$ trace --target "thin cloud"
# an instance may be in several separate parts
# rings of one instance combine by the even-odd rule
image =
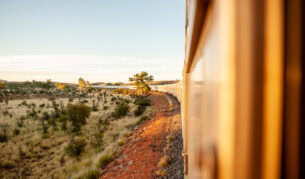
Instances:
[[[112,80],[121,81],[125,81],[126,76],[140,71],[147,71],[153,74],[160,79],[180,78],[182,68],[182,64],[177,63],[177,60],[171,59],[161,59],[139,58],[134,57],[112,56],[88,55],[19,55],[15,56],[0,56],[0,77],[18,80],[16,74],[23,75],[23,77],[19,75],[19,79],[23,79],[26,75],[27,78],[36,79],[49,76],[57,79],[61,78],[57,74],[62,74],[62,80],[66,80],[71,81],[73,76],[76,78],[81,75],[86,76],[94,81],[107,81]]]

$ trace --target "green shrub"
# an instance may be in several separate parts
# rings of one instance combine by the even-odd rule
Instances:
[[[101,117],[98,121],[98,125],[97,123],[98,127],[104,126],[108,126],[109,124],[109,120],[108,119],[102,120]]]
[[[37,114],[37,113],[33,107],[32,110],[28,113],[28,117],[33,117],[31,118],[36,119],[38,117]]]
[[[92,102],[92,111],[96,112],[97,110],[98,112],[98,103],[94,102],[96,101],[94,99]]]
[[[67,123],[69,119],[69,117],[65,114],[61,114],[61,115],[58,119],[58,120],[61,124],[61,128],[63,131],[67,131]]]
[[[88,103],[88,100],[82,100],[81,103],[86,104],[84,103]]]
[[[104,110],[107,110],[108,108],[108,106],[104,106]]]
[[[143,122],[144,121],[148,120],[148,117],[144,115],[140,117],[140,118],[137,122],[137,124],[139,124]]]
[[[140,96],[138,96],[134,102],[134,104],[142,106],[150,106],[151,104],[151,100],[148,99],[144,97]]]
[[[94,170],[90,170],[84,173],[79,177],[77,178],[80,179],[98,179],[100,175],[100,174],[99,170],[93,169]]]
[[[72,139],[69,143],[65,148],[65,153],[72,157],[79,157],[82,152],[84,151],[85,147],[87,144],[85,140],[83,139]]]
[[[126,142],[126,139],[124,138],[120,138],[117,142],[117,143],[119,146],[123,146]]]
[[[0,162],[0,168],[9,169],[15,168],[14,167],[14,163],[10,161],[6,161],[8,160]]]
[[[26,119],[25,116],[22,116],[18,118],[17,121],[17,125],[18,127],[22,127],[23,125],[23,121]]]
[[[118,119],[125,116],[129,112],[129,108],[128,104],[124,103],[119,103],[118,106],[117,104],[114,112],[112,112],[112,117],[116,119]]]
[[[49,123],[47,124],[53,127],[53,129],[55,129],[57,128],[57,118],[50,118],[47,122]]]
[[[7,142],[8,141],[8,137],[7,134],[0,134],[0,143]]]
[[[41,118],[40,117],[42,128],[43,134],[46,134],[48,131],[49,126],[45,123],[46,120],[47,122],[50,118],[48,113],[46,112],[44,112]]]
[[[97,164],[97,168],[104,168],[107,164],[113,160],[113,155],[109,154],[103,154],[99,159]]]
[[[45,106],[44,102],[43,104],[40,104],[39,106],[40,108],[44,108]]]
[[[92,137],[91,142],[90,144],[95,148],[99,148],[98,149],[102,147],[103,143],[103,133],[98,131],[99,132],[97,132],[92,135],[93,139]]]
[[[6,116],[10,114],[8,110],[6,109],[2,112],[4,117],[5,116]]]
[[[15,136],[19,135],[20,133],[20,129],[16,128],[15,128],[13,132]]]
[[[127,99],[123,99],[122,101],[128,104],[131,102],[131,101]]]
[[[9,101],[8,99],[5,99],[5,104],[8,105]]]
[[[134,115],[137,117],[141,115],[145,112],[146,108],[146,106],[143,106],[139,105],[139,106],[136,107],[138,108],[134,111]]]
[[[79,103],[80,104],[69,104],[67,107],[66,113],[69,118],[69,120],[72,124],[73,127],[72,132],[79,132],[82,126],[86,124],[86,119],[90,116],[91,110],[89,107],[83,104]]]

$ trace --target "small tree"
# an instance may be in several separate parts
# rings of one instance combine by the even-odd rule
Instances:
[[[89,81],[85,81],[83,78],[79,78],[79,90],[83,91],[87,91],[88,89],[92,88],[92,86]]]
[[[69,116],[69,121],[72,123],[73,129],[72,131],[75,132],[79,132],[81,128],[81,126],[86,124],[86,119],[90,116],[91,110],[89,107],[83,104],[79,103],[80,104],[69,104],[67,107],[67,111],[66,111],[68,118]]]
[[[56,83],[55,85],[57,90],[58,89],[63,90],[65,88],[65,84],[61,83]]]
[[[142,73],[138,73],[134,75],[135,76],[129,78],[130,83],[131,82],[135,82],[136,87],[139,92],[141,92],[141,94],[145,94],[149,93],[151,89],[147,83],[148,82],[152,81],[154,80],[152,75],[150,75],[146,72],[140,72]]]
[[[0,82],[0,89],[4,89],[5,87],[5,83],[1,81]]]
[[[86,82],[83,78],[79,78],[78,82],[79,86],[79,90],[84,90],[86,87]]]

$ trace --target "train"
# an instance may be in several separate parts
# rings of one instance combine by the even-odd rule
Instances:
[[[181,110],[183,129],[183,139],[184,172],[185,178],[230,179],[286,179],[305,178],[305,94],[305,83],[304,72],[305,68],[304,31],[304,1],[300,0],[186,0],[185,47],[185,55],[183,71],[183,79],[180,84],[168,86],[158,90],[171,93],[178,97],[181,104]]]

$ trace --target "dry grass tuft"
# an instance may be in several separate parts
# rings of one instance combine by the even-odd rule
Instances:
[[[158,172],[154,173],[158,176],[167,176],[168,174],[167,170],[165,169],[160,169],[156,171]]]
[[[166,155],[162,157],[158,164],[158,167],[162,168],[166,168],[167,167],[169,163],[169,159],[167,155]]]
[[[170,143],[174,141],[174,137],[172,133],[170,134],[166,137],[167,139],[167,143]]]
[[[97,168],[104,168],[108,163],[112,161],[114,157],[113,154],[106,154],[106,153],[102,155],[99,159],[97,164]]]
[[[123,146],[126,142],[126,138],[125,137],[121,137],[118,141],[117,143],[119,146]]]

